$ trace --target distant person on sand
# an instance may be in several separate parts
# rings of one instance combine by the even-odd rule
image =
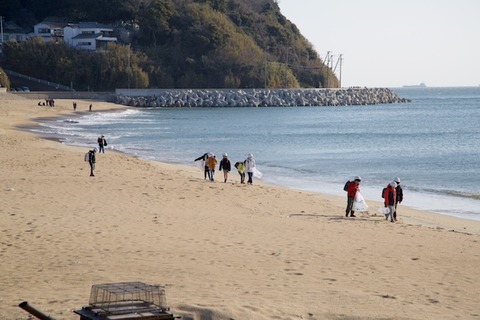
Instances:
[[[95,155],[97,151],[95,147],[94,149],[89,151],[88,153],[87,160],[89,163],[91,171],[90,172],[90,176],[94,177],[94,173],[95,167],[96,159]]]
[[[204,168],[204,179],[206,179],[208,175],[209,180],[210,179],[210,175],[209,168],[207,164],[207,161],[210,155],[210,153],[208,152],[199,157],[194,160],[195,162],[201,160],[202,160]]]
[[[73,110],[76,111],[77,105],[77,103],[75,102],[73,102]]]
[[[207,162],[207,163],[209,170],[210,181],[214,181],[214,175],[216,166],[218,162],[216,158],[215,154],[211,154],[208,159]]]
[[[384,195],[384,199],[387,209],[388,207],[388,212],[385,216],[387,221],[390,216],[390,221],[393,222],[395,221],[394,215],[395,213],[396,195],[396,191],[397,183],[393,180],[387,187],[385,190]]]
[[[247,159],[244,161],[246,169],[248,175],[248,179],[247,184],[253,185],[253,176],[255,165],[255,160],[253,156],[254,155],[250,153],[249,155],[248,153]]]
[[[347,191],[347,200],[346,215],[344,216],[348,217],[350,214],[350,217],[356,217],[353,210],[353,204],[355,199],[356,193],[360,191],[359,186],[361,179],[359,176],[356,176],[353,181],[351,181],[347,182],[347,187],[346,185]]]
[[[102,136],[98,137],[97,142],[98,140],[99,149],[99,153],[105,153],[104,148],[107,144],[106,139],[105,141],[104,135],[100,135]]]
[[[224,152],[222,160],[220,162],[219,167],[219,171],[222,171],[223,169],[224,177],[224,182],[226,183],[228,178],[228,174],[231,170],[231,163],[229,159],[228,158],[228,154]]]
[[[92,111],[92,107],[93,107],[91,103],[89,106],[89,111]]]
[[[403,200],[403,190],[401,186],[400,185],[400,179],[401,178],[397,177],[393,181],[397,183],[396,192],[396,200],[395,205],[394,220],[397,221],[397,205],[401,203]]]
[[[244,162],[236,162],[235,165],[234,165],[238,172],[240,176],[240,180],[241,184],[244,184],[245,182],[245,166]]]

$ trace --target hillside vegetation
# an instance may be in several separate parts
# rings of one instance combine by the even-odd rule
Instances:
[[[12,20],[20,25],[32,25],[48,16],[64,17],[70,21],[93,21],[115,24],[121,22],[134,33],[130,40],[109,45],[106,50],[95,52],[77,50],[61,43],[47,43],[35,38],[23,43],[5,42],[3,66],[18,72],[68,85],[72,83],[77,90],[109,90],[120,87],[143,88],[149,87],[170,88],[261,88],[338,87],[338,81],[332,71],[323,64],[318,54],[296,27],[280,11],[278,4],[271,0],[65,0],[5,0],[6,20]]]

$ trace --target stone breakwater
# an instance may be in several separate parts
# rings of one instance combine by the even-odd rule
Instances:
[[[282,107],[305,106],[332,106],[365,105],[400,103],[410,102],[410,100],[402,98],[389,89],[385,88],[350,88],[346,89],[187,89],[183,90],[177,89],[116,89],[117,104],[139,107]]]

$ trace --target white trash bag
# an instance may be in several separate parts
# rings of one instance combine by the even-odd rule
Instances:
[[[381,207],[383,208],[379,208],[378,211],[381,214],[386,215],[390,214],[390,210],[386,207]]]
[[[357,192],[355,197],[352,210],[355,211],[367,211],[368,207],[363,197],[360,192]]]
[[[253,171],[253,176],[256,178],[261,179],[263,175],[255,166],[252,171]]]
[[[205,167],[205,163],[206,163],[203,159],[202,161],[198,160],[200,161],[195,161],[195,165],[199,170],[204,171]]]

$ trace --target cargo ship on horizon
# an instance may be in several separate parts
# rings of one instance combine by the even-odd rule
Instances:
[[[423,88],[427,87],[425,83],[421,83],[417,85],[403,85],[404,88]]]

